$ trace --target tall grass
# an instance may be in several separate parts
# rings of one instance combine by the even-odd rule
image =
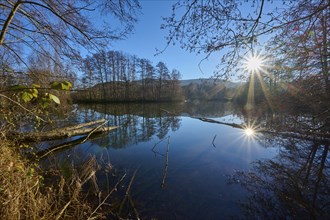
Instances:
[[[48,190],[42,193],[40,188],[42,180],[42,177],[35,172],[35,167],[20,157],[18,153],[14,150],[14,146],[10,143],[2,140],[0,143],[0,218],[8,220],[27,219],[51,219],[55,217],[54,201],[52,197],[52,193],[49,193]]]
[[[95,174],[97,167],[96,159],[93,156],[82,168],[82,172],[74,174],[70,180],[61,177],[57,183],[51,186],[45,186],[43,183],[43,177],[37,173],[37,166],[29,161],[21,157],[15,145],[8,141],[0,140],[0,219],[8,220],[29,219],[43,220],[44,219],[87,219],[94,213],[93,217],[98,218],[103,214],[95,214],[95,206],[87,202],[86,196],[82,190],[82,186],[89,181],[98,192],[98,187],[96,183]]]

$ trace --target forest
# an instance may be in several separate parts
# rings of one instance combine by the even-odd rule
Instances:
[[[74,100],[82,102],[107,102],[111,101],[116,102],[149,101],[182,101],[182,94],[179,82],[181,75],[177,68],[170,71],[164,62],[159,62],[154,67],[149,59],[141,59],[136,56],[127,55],[122,52],[114,51],[105,52],[94,54],[90,57],[86,57],[82,62],[82,71],[83,73],[80,86],[79,91],[73,95]]]

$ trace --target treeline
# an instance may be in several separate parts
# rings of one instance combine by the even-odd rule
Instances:
[[[187,85],[183,85],[182,88],[185,99],[189,101],[201,100],[202,101],[226,101],[231,100],[235,92],[236,86],[235,87],[231,86],[227,86],[228,82],[222,81],[216,81],[209,79],[202,79],[198,82],[192,82]]]
[[[81,67],[82,75],[79,91],[73,94],[74,100],[80,102],[97,102],[120,101],[178,101],[183,99],[181,88],[179,84],[179,80],[181,76],[180,72],[176,69],[170,71],[166,64],[160,61],[154,66],[150,60],[127,54],[117,51],[101,51],[83,59]]]
[[[247,82],[236,88],[236,90],[232,100],[239,103],[244,104],[248,103],[251,105],[264,103],[273,107],[273,109],[275,105],[279,108],[284,108],[304,110],[318,111],[322,112],[329,108],[329,94],[327,84],[328,79],[324,78],[322,73],[301,77],[291,74],[291,78],[288,79],[280,75],[269,75],[272,73],[265,74],[259,73],[257,74],[253,74],[248,78]]]

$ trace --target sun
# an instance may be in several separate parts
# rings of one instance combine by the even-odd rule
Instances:
[[[264,59],[264,58],[259,55],[251,55],[250,57],[245,59],[244,65],[246,69],[250,72],[259,72],[263,68],[265,60]]]
[[[255,132],[254,129],[250,128],[246,128],[244,129],[245,135],[249,137],[254,136]]]
[[[254,139],[256,137],[259,130],[259,126],[257,126],[256,127],[255,122],[251,122],[241,128],[243,129],[242,132],[243,136],[249,139]]]
[[[262,65],[262,60],[257,57],[251,57],[251,58],[247,60],[247,66],[246,66],[249,71],[256,71],[260,69]]]

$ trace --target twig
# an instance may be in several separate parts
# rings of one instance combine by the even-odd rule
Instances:
[[[163,139],[161,140],[155,144],[151,150],[154,152],[155,156],[157,155],[155,154],[158,154],[162,156],[164,156],[164,155],[154,150],[158,144],[159,144],[165,140],[166,139]]]
[[[212,145],[216,148],[215,144],[214,143],[215,140],[217,135],[215,135],[212,142]]]
[[[56,220],[60,219],[60,218],[63,214],[64,212],[71,203],[71,199],[63,208],[59,214],[57,215]]]
[[[104,122],[95,128],[91,131],[90,131],[86,137],[80,144],[81,144],[87,141],[92,134],[97,130],[108,122],[109,121],[104,121]]]
[[[96,208],[91,214],[88,218],[88,220],[94,219],[92,217],[92,215],[94,215],[98,209],[102,206],[112,193],[117,190],[117,186],[121,183],[126,176],[126,171],[125,173],[121,178],[115,185],[113,188],[109,193],[104,199]]]
[[[159,109],[169,114],[173,114],[172,113],[165,109],[161,108]]]
[[[119,209],[119,214],[120,214],[126,201],[129,197],[129,193],[134,179],[136,175],[138,168],[134,171],[134,173],[130,181],[126,191],[124,199],[123,199]]]
[[[137,172],[138,168],[134,171],[134,173],[131,179],[125,194],[126,196],[129,195],[129,194],[131,187],[132,184]]]
[[[159,109],[165,112],[170,115],[177,115],[173,112],[171,112],[165,109],[161,108]]]
[[[138,211],[137,210],[131,197],[129,195],[129,199],[128,197],[130,203],[133,208],[134,212],[135,215],[137,220],[140,220]]]
[[[166,161],[164,170],[162,182],[161,184],[161,188],[164,188],[165,185],[166,175],[167,177],[168,163],[169,147],[170,143],[170,137],[169,135],[168,140],[166,152]]]
[[[42,121],[47,123],[47,121],[40,117],[36,115],[30,110],[26,108],[18,102],[12,99],[5,95],[1,94],[0,95],[1,97],[5,98],[10,101],[14,103],[20,107],[24,110],[35,116],[36,118],[41,120]]]

